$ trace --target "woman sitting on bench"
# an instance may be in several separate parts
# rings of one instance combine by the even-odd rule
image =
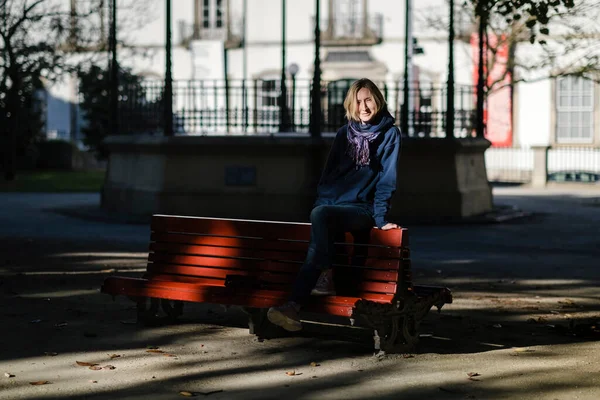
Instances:
[[[383,231],[399,227],[386,220],[391,198],[396,188],[396,172],[401,140],[400,130],[394,125],[395,120],[388,111],[384,97],[376,85],[368,79],[360,79],[351,85],[344,102],[348,123],[338,130],[317,188],[317,200],[310,216],[311,225],[311,238],[306,258],[294,283],[290,300],[281,306],[270,308],[267,315],[271,322],[289,331],[299,331],[302,327],[298,314],[302,305],[310,295],[335,295],[331,265],[335,253],[334,238],[341,233],[372,229],[374,225]]]

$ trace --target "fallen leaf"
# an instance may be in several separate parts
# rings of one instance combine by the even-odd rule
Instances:
[[[76,361],[76,364],[80,366],[88,366],[88,367],[92,366],[96,366],[99,364],[95,363],[91,363],[87,362]]]
[[[296,374],[296,372],[294,371],[290,371],[286,372],[286,375],[291,376],[295,376]]]
[[[117,354],[112,354],[108,356],[110,357],[110,359],[120,358],[122,356]]]
[[[516,348],[512,350],[517,353],[533,352],[536,350],[524,348]]]
[[[8,378],[16,377],[14,376],[16,375],[6,372],[8,373],[4,373],[4,376]]]
[[[47,356],[56,356],[59,354],[55,352],[45,352],[44,355]]]
[[[94,370],[99,371],[97,370],[102,370],[102,367],[101,367],[97,365],[93,365],[95,366],[90,366],[89,368],[90,370]]]
[[[112,365],[107,365],[103,367],[103,369],[107,369],[112,370],[116,369],[116,367]]]
[[[31,386],[32,385],[42,385],[51,384],[51,382],[49,381],[38,381],[34,382],[29,382]]]
[[[320,366],[320,364],[315,362],[311,362],[310,365],[312,367],[316,367]]]
[[[470,372],[466,374],[470,377],[482,376],[479,373],[475,372]]]
[[[146,352],[153,353],[164,353],[164,351],[156,349],[148,349],[150,350],[146,350]]]
[[[195,395],[194,393],[186,391],[181,391],[178,393],[182,396],[187,397],[194,397]]]

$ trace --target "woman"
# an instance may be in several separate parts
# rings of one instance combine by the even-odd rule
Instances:
[[[387,218],[391,198],[396,188],[396,171],[401,139],[399,129],[394,126],[395,119],[389,114],[385,100],[381,92],[370,79],[360,79],[351,85],[344,102],[348,124],[338,130],[317,189],[317,200],[311,214],[311,237],[306,259],[300,270],[288,302],[281,306],[270,308],[267,315],[271,322],[289,331],[296,331],[302,328],[298,315],[300,308],[309,295],[333,295],[331,264],[334,253],[334,237],[340,233],[370,229],[374,226],[383,230],[398,228],[396,224],[389,222]]]

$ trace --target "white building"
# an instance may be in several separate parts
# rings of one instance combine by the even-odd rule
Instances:
[[[182,133],[193,134],[272,131],[276,126],[261,126],[254,121],[257,113],[278,113],[278,99],[282,66],[282,0],[176,0],[172,8],[172,64],[176,90],[185,91],[186,96],[176,95],[174,109],[175,114],[193,116],[188,124],[180,127]],[[532,146],[600,146],[600,86],[594,82],[570,77],[554,79],[538,79],[531,83],[516,83],[513,92],[507,87],[490,98],[487,106],[488,138],[497,145],[519,148],[511,157],[526,170],[533,162]],[[404,73],[405,2],[384,0],[322,0],[320,9],[322,77],[332,88],[364,76],[386,85],[391,112],[399,113],[401,100],[394,89],[401,87]],[[447,75],[448,53],[447,33],[443,28],[448,20],[448,5],[446,0],[413,0],[414,16],[413,33],[424,53],[413,56],[414,78],[423,87],[444,87]],[[315,5],[313,1],[286,1],[286,74],[290,86],[290,66],[297,65],[297,93],[287,101],[294,104],[294,123],[307,124],[309,103],[308,84],[313,75]],[[165,71],[165,1],[151,0],[143,10],[149,10],[144,26],[134,29],[119,20],[119,56],[121,64],[131,68],[134,73],[153,79],[162,79]],[[455,13],[457,37],[454,44],[455,62],[455,80],[457,87],[476,84],[476,46],[472,34],[475,30],[472,20],[457,2]],[[78,111],[68,103],[76,103],[76,85],[64,83],[49,90],[47,130],[65,132],[76,138],[78,127],[70,113]],[[203,118],[224,119],[225,105],[223,82],[226,76],[230,88],[229,109],[242,110],[245,106],[258,110],[242,124],[237,113],[226,117],[232,124],[198,127],[197,120]],[[470,88],[468,93],[458,90],[455,102],[460,108],[473,109],[474,98]],[[443,99],[437,98],[434,92],[423,105],[435,113],[444,109]],[[507,165],[506,156],[489,151],[488,165]],[[332,109],[341,106],[342,96],[332,94],[323,107]],[[585,168],[600,172],[600,156],[593,153]],[[535,47],[520,44],[519,51],[530,53]],[[434,130],[426,133],[434,136],[438,133]],[[517,79],[524,72],[516,70]],[[457,132],[458,137],[470,132]],[[246,103],[240,94],[244,90]]]

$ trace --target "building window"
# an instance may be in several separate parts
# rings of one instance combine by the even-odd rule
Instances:
[[[589,143],[593,142],[594,132],[594,82],[585,78],[570,76],[558,78],[556,88],[556,141],[559,143]]]
[[[218,28],[222,28],[223,26],[223,1],[221,0],[216,0],[216,27]]]
[[[329,10],[334,13],[334,21],[333,33],[335,38],[362,38],[364,34],[364,27],[363,0],[335,0],[334,10]]]
[[[225,25],[225,21],[224,17],[225,13],[224,7],[223,0],[203,0],[202,7],[202,25],[204,29],[217,28],[223,28]]]
[[[260,95],[259,93],[260,105],[262,107],[266,107],[271,108],[278,107],[278,101],[280,94],[280,81],[275,79],[270,79],[266,80],[262,80],[260,83]]]

